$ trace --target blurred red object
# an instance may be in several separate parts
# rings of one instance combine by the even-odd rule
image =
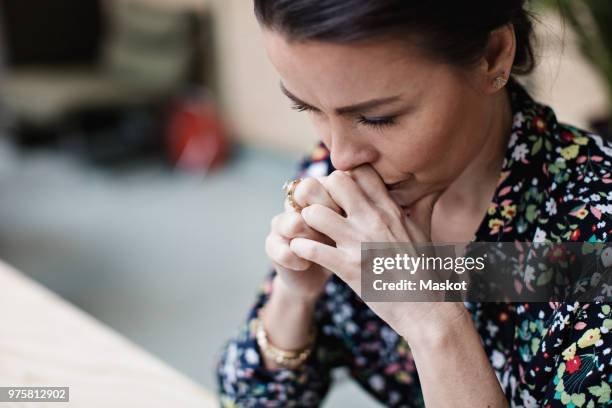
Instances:
[[[211,99],[205,96],[198,95],[196,96],[189,96],[181,98],[174,103],[170,111],[167,128],[167,141],[168,151],[171,161],[176,167],[205,173],[212,169],[219,167],[227,159],[229,144],[220,115]]]

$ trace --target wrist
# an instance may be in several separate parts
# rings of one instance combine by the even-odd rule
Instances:
[[[401,326],[399,333],[407,342],[412,350],[426,349],[430,351],[436,349],[441,350],[445,349],[463,334],[470,330],[474,330],[473,323],[468,311],[462,303],[458,302],[441,302],[434,303],[430,313],[420,321],[412,320]]]
[[[305,294],[301,294],[287,286],[280,277],[279,275],[276,275],[273,280],[272,285],[272,294],[275,294],[279,301],[284,304],[296,305],[305,309],[313,309],[321,293]]]
[[[282,283],[275,277],[272,283],[272,291],[271,296],[266,304],[258,311],[258,318],[263,324],[263,329],[266,331],[269,342],[280,349],[287,350],[295,350],[303,348],[308,342],[309,334],[312,328],[315,306],[315,302],[296,299],[287,289],[282,287]]]
[[[274,346],[269,340],[267,332],[262,317],[262,310],[260,309],[255,325],[256,327],[256,340],[260,350],[267,359],[273,363],[274,368],[281,367],[291,369],[295,369],[302,365],[310,355],[312,351],[317,329],[315,325],[311,325],[305,344],[298,349],[284,350]]]

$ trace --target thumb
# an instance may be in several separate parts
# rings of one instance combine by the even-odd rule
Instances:
[[[425,242],[431,242],[431,228],[433,209],[435,204],[441,195],[443,191],[436,191],[421,198],[410,207],[410,214],[409,218],[415,223],[423,234],[423,236],[419,238]]]

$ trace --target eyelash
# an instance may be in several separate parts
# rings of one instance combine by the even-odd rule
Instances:
[[[295,103],[290,108],[299,112],[308,111],[313,110],[309,107],[301,104]]]
[[[358,123],[374,128],[378,129],[386,127],[395,124],[395,117],[391,116],[385,117],[378,117],[369,119],[363,116],[359,116]],[[304,105],[295,103],[290,107],[294,110],[299,112],[310,111],[315,112],[311,107]]]
[[[361,124],[374,128],[378,129],[390,126],[395,124],[394,117],[379,117],[371,119],[366,118],[361,116],[358,121]]]

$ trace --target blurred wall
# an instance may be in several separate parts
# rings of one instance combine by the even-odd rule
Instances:
[[[559,119],[573,125],[589,129],[589,121],[596,117],[606,116],[610,111],[603,80],[582,56],[579,51],[575,38],[569,26],[565,26],[558,16],[553,14],[547,14],[542,16],[541,22],[536,25],[537,38],[540,44],[537,50],[539,56],[540,64],[529,80],[533,96],[540,101],[553,107]]]
[[[289,100],[279,91],[279,79],[273,67],[267,60],[258,25],[253,13],[252,0],[209,0],[213,9],[215,32],[218,87],[220,91],[224,110],[230,122],[230,127],[234,135],[247,143],[279,150],[287,150],[294,153],[302,152],[316,141],[314,134],[306,115],[291,110]]]

